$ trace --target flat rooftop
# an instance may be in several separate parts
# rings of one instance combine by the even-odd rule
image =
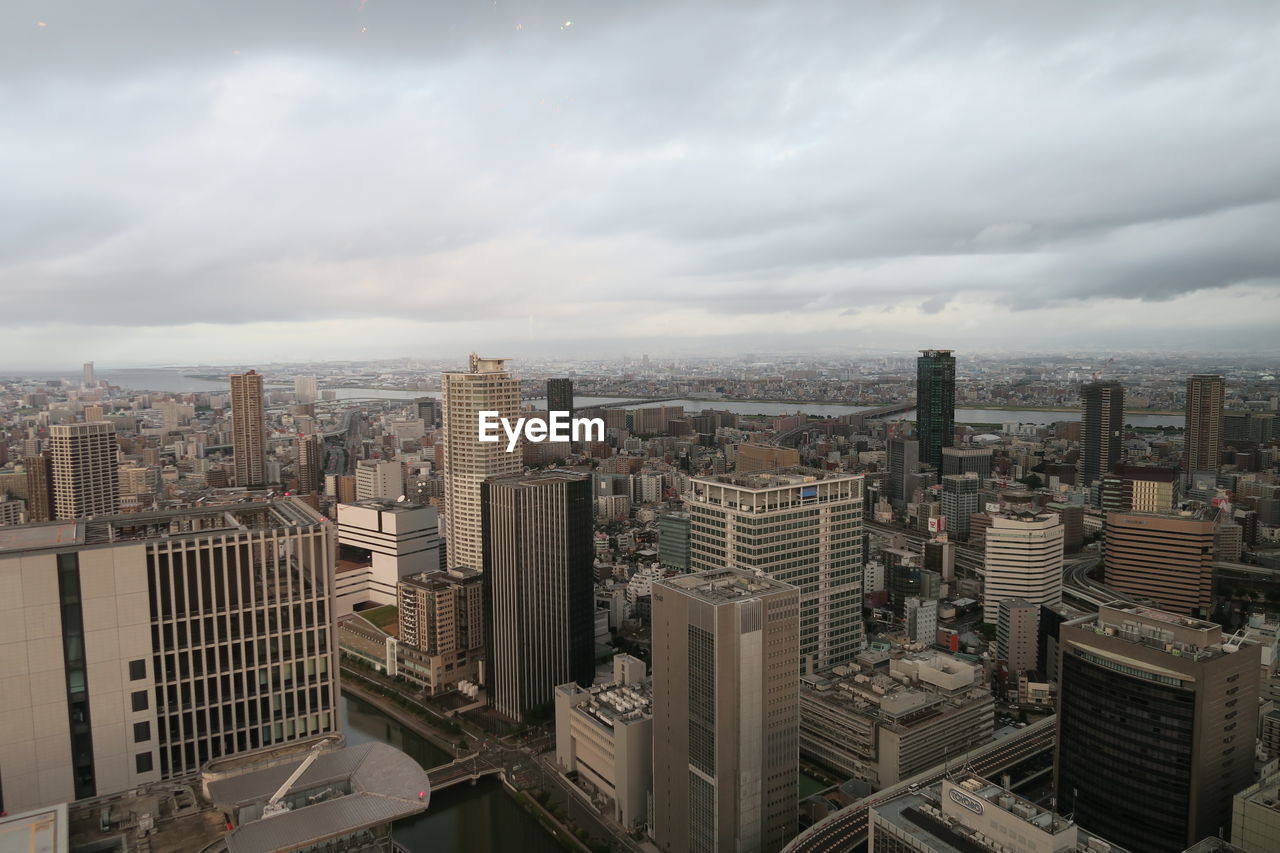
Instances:
[[[770,593],[795,590],[794,586],[763,576],[758,576],[741,570],[724,568],[673,577],[658,581],[654,585],[664,585],[681,591],[699,600],[714,604],[750,599]]]
[[[764,489],[805,485],[822,481],[829,481],[858,479],[861,475],[826,471],[798,466],[792,466],[765,471],[734,473],[705,477],[694,477],[693,481],[721,485],[729,485],[752,489]]]
[[[68,812],[65,803],[53,807],[0,817],[0,853],[66,853],[70,849],[68,841]]]

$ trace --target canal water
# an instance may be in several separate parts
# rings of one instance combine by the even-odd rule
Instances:
[[[486,777],[473,786],[463,783],[431,795],[428,810],[418,817],[397,823],[394,830],[395,839],[414,853],[451,853],[456,850],[472,853],[498,853],[503,850],[518,853],[551,853],[564,850],[536,819],[515,802],[495,777]],[[428,769],[452,760],[449,755],[360,699],[343,694],[340,705],[344,731],[349,745],[378,741],[396,746]]]

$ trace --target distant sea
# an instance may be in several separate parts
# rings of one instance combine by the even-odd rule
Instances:
[[[229,391],[229,384],[226,380],[218,381],[190,377],[177,370],[158,368],[139,368],[135,369],[97,369],[94,377],[129,390],[177,393],[188,393],[202,391]],[[33,370],[9,371],[0,369],[0,378],[18,377],[30,380],[48,380],[65,379],[78,383],[82,374],[77,371],[41,371]]]

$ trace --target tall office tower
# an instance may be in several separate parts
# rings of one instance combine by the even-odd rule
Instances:
[[[48,454],[24,457],[23,462],[25,473],[27,495],[26,496],[28,521],[32,523],[54,520],[55,503],[54,499],[52,463]]]
[[[479,443],[479,411],[497,411],[498,417],[515,418],[520,406],[519,383],[504,366],[505,359],[483,358],[471,353],[468,372],[442,374],[445,493],[446,552],[449,566],[481,566],[484,560],[481,502],[481,483],[488,477],[519,474],[523,468],[520,446],[508,454],[505,442]]]
[[[949,536],[961,541],[968,541],[970,517],[979,511],[979,491],[980,481],[978,475],[973,473],[967,473],[962,475],[947,475],[942,477],[942,494],[941,499],[943,515],[946,520],[946,530]]]
[[[743,571],[722,568],[655,582],[652,587],[653,735],[653,826],[655,842],[665,853],[778,851],[795,834],[798,788],[799,682],[799,592],[793,586]]]
[[[295,441],[298,487],[302,493],[307,494],[321,491],[323,484],[325,454],[324,441],[320,435],[298,436]]]
[[[574,408],[574,396],[573,381],[568,378],[550,378],[546,382],[547,411],[567,411],[572,413]]]
[[[117,444],[114,425],[110,422],[55,424],[50,428],[51,466],[53,477],[54,515],[61,520],[113,514],[118,511],[119,495],[117,469]]]
[[[954,445],[955,382],[955,361],[951,350],[929,350],[921,350],[922,354],[917,360],[917,435],[920,445],[920,460],[940,471],[942,466],[942,449]]]
[[[262,376],[252,369],[244,374],[233,374],[229,375],[234,465],[234,484],[241,488],[253,488],[265,486],[267,482],[265,458],[265,433]]]
[[[95,371],[94,366],[94,362],[90,362],[84,363],[82,371],[82,387],[87,388],[91,388],[96,387]]]
[[[1108,513],[1106,521],[1104,555],[1104,579],[1108,587],[1130,596],[1151,597],[1165,610],[1189,616],[1208,614],[1211,603],[1216,510],[1173,514]]]
[[[1261,647],[1255,644],[1224,645],[1221,626],[1145,607],[1103,605],[1097,614],[1063,624],[1060,629],[1058,723],[1055,780],[1058,811],[1133,853],[1162,853],[1182,849],[1230,824],[1232,795],[1253,782],[1254,737],[1257,724]]]
[[[658,516],[658,535],[659,561],[663,566],[687,572],[690,564],[690,536],[691,518],[688,512],[669,512]]]
[[[997,620],[997,657],[1006,661],[1008,671],[1015,682],[1017,673],[1037,670],[1040,606],[1019,598],[1008,598],[1000,601]]]
[[[1195,472],[1215,472],[1219,469],[1222,443],[1224,394],[1224,382],[1222,376],[1210,374],[1196,374],[1188,377],[1186,386],[1185,443],[1183,474],[1185,483],[1192,483]]]
[[[317,377],[313,375],[302,375],[294,377],[294,385],[295,401],[300,404],[308,404],[315,403],[318,399],[318,384]]]
[[[911,500],[913,478],[919,473],[921,444],[917,440],[893,437],[888,440],[886,450],[886,465],[888,472],[888,498],[895,508],[900,508]]]
[[[1102,504],[1103,511],[1138,512],[1173,512],[1177,495],[1178,472],[1176,468],[1151,465],[1119,465],[1103,477]]]
[[[1082,434],[1077,465],[1077,486],[1090,486],[1121,461],[1123,445],[1124,410],[1124,389],[1120,383],[1108,381],[1104,382],[1095,381],[1084,385],[1081,390],[1082,406]]]
[[[372,459],[358,461],[356,467],[356,500],[365,500],[374,498],[394,501],[405,494],[403,466],[399,461],[391,460]]]
[[[589,687],[594,674],[594,548],[590,477],[573,474],[555,473],[490,479],[482,484],[486,613],[488,689],[495,709],[515,720],[553,700],[555,686],[572,681]]]
[[[1064,544],[1063,528],[1059,517],[1052,512],[1022,513],[1009,511],[993,516],[985,535],[985,554],[986,574],[984,590],[984,622],[997,625],[1000,600],[1007,598],[1021,598],[1035,605],[1061,603]]]
[[[414,402],[417,418],[422,420],[428,432],[435,427],[440,425],[441,419],[441,400],[430,397],[417,398]]]
[[[981,481],[991,477],[993,451],[988,448],[965,448],[947,447],[942,449],[942,467],[940,473],[943,476],[970,473],[976,474]]]
[[[7,677],[5,723],[0,728],[0,780],[7,809],[16,811],[95,796],[105,796],[165,779],[193,776],[207,760],[339,729],[336,644],[332,641],[329,609],[334,568],[331,526],[299,500],[286,500],[113,516],[27,528],[33,533],[0,546],[0,607],[10,628],[0,643]],[[26,624],[10,617],[26,610]]]
[[[798,468],[782,471],[694,478],[685,499],[690,516],[690,568],[695,572],[729,567],[753,571],[798,587],[801,597],[800,653],[806,671],[821,670],[851,661],[865,647],[861,613],[862,581],[863,477]]]
[[[401,578],[398,584],[400,660],[398,665],[399,675],[421,683],[432,695],[454,689],[462,681],[478,681],[480,661],[484,656],[484,609],[482,575],[477,569],[459,568],[438,570]]]

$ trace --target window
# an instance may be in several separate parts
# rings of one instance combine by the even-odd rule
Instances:
[[[129,662],[129,677],[131,681],[143,680],[146,676],[146,667],[145,660],[140,659]]]
[[[136,772],[140,774],[150,772],[153,768],[153,760],[151,752],[140,753],[135,755],[135,760]]]
[[[134,724],[134,743],[142,743],[151,740],[150,726],[149,722],[145,721]]]
[[[144,711],[148,709],[148,700],[147,691],[136,691],[131,693],[132,709],[135,712]]]

